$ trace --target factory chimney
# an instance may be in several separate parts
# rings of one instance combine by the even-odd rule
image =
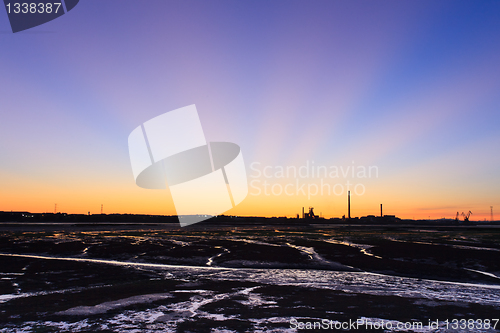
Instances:
[[[381,205],[380,203],[380,216],[383,217],[382,203]]]
[[[348,191],[348,219],[352,218],[351,217],[350,212],[350,191]]]

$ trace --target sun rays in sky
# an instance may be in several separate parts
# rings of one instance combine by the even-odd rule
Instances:
[[[302,166],[308,163],[329,166],[378,166],[378,177],[328,179],[332,184],[350,182],[364,184],[365,194],[353,197],[353,215],[377,215],[382,202],[386,213],[405,218],[452,218],[457,211],[473,211],[473,219],[489,218],[490,206],[500,207],[500,61],[500,6],[499,2],[365,1],[217,1],[149,2],[82,2],[69,14],[26,33],[0,35],[0,210],[53,211],[56,202],[60,210],[70,213],[99,213],[101,203],[108,213],[176,214],[169,191],[142,190],[134,184],[127,148],[127,135],[138,125],[162,113],[195,103],[208,141],[236,142],[241,146],[250,182],[256,177],[249,165],[257,161],[260,166]],[[227,214],[267,216],[295,216],[303,206],[313,206],[326,217],[339,217],[346,214],[346,195],[252,195],[252,188],[248,198]],[[274,177],[268,183],[286,185],[296,179]],[[6,13],[0,13],[0,30],[9,31]],[[310,177],[299,181],[319,184],[320,179]]]

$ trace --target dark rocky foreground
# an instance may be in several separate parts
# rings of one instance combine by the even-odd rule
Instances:
[[[500,229],[460,228],[452,230],[401,228],[356,228],[307,229],[291,228],[233,228],[146,230],[64,231],[1,232],[0,240],[0,332],[26,332],[149,331],[206,332],[215,331],[238,332],[296,331],[314,324],[333,330],[350,321],[379,324],[380,331],[397,331],[397,325],[407,331],[422,331],[416,325],[421,322],[424,331],[460,331],[460,320],[467,320],[465,331],[491,331],[500,310]],[[359,325],[357,331],[374,331],[373,326]],[[439,330],[428,327],[429,322],[438,320]]]

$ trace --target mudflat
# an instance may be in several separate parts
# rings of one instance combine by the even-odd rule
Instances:
[[[147,229],[128,226],[126,231],[117,227],[109,230],[87,231],[66,229],[46,231],[0,231],[0,332],[31,331],[120,331],[134,329],[145,331],[205,331],[215,329],[239,332],[296,330],[314,322],[330,325],[352,321],[390,324],[395,327],[399,323],[436,323],[445,331],[454,319],[476,324],[490,319],[489,331],[493,330],[493,319],[499,315],[500,303],[500,230],[483,228],[459,228],[452,230],[405,228],[400,229],[340,228],[321,228],[253,227],[194,229]]]

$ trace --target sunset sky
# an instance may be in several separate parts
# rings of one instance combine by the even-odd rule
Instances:
[[[128,135],[142,123],[165,112],[196,103],[207,141],[231,141],[241,146],[251,191],[245,200],[226,215],[295,216],[305,205],[328,218],[346,215],[346,191],[341,194],[309,195],[295,192],[296,185],[361,183],[365,193],[352,196],[352,216],[379,215],[379,204],[384,203],[384,213],[404,218],[454,218],[456,212],[473,212],[472,220],[490,219],[490,205],[499,220],[500,211],[500,1],[329,1],[261,0],[244,1],[84,0],[66,15],[36,28],[13,34],[5,10],[0,9],[0,211],[53,212],[56,202],[59,211],[70,213],[99,213],[103,203],[105,213],[176,214],[169,190],[145,190],[134,184],[128,151]],[[330,169],[376,167],[378,177],[304,177],[257,176],[265,167],[274,173],[281,167],[291,169],[312,164]],[[264,180],[277,190],[289,184],[295,195],[264,195]]]

